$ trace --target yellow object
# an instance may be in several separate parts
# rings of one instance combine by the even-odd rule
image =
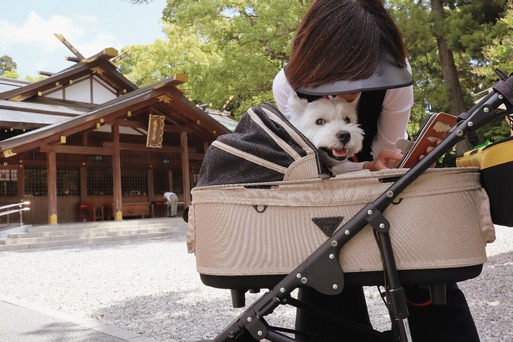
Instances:
[[[513,161],[513,140],[510,141],[502,141],[499,143],[492,144],[476,149],[466,152],[463,156],[456,159],[456,167],[478,166],[481,170]]]
[[[456,166],[476,166],[480,168],[481,182],[489,198],[491,210],[491,215],[493,223],[505,226],[513,227],[513,215],[511,215],[511,203],[513,196],[513,136],[483,147],[468,152],[456,160]]]
[[[49,224],[56,224],[58,223],[58,219],[56,214],[53,214],[49,216],[49,221],[48,219]]]

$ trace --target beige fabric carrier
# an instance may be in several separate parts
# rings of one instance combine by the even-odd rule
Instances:
[[[391,184],[408,170],[397,169],[376,172],[362,171],[349,173],[326,179],[314,179],[248,184],[238,184],[198,187],[193,189],[188,226],[188,250],[196,254],[197,270],[200,274],[219,276],[273,275],[288,274],[326,240],[332,232],[326,226],[322,229],[313,221],[329,223],[333,229],[338,229],[363,207],[385,192]],[[491,220],[488,198],[480,183],[479,172],[476,168],[429,169],[403,191],[383,214],[390,223],[390,233],[398,270],[425,270],[455,268],[483,264],[486,260],[485,244],[495,240],[494,226]],[[369,224],[341,249],[339,261],[344,272],[366,272],[382,270],[382,263],[372,229]]]

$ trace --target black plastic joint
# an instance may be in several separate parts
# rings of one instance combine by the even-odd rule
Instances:
[[[388,232],[390,228],[390,224],[386,218],[384,216],[377,208],[373,207],[371,207],[371,208],[367,210],[367,220],[377,232],[381,233],[386,232]]]
[[[408,311],[405,293],[403,287],[395,289],[391,289],[387,291],[388,301],[391,308],[390,312],[395,316],[390,318],[394,320],[399,320],[404,319],[408,317]]]

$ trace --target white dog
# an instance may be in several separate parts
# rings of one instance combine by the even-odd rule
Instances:
[[[289,121],[302,133],[307,137],[318,150],[321,161],[333,171],[333,167],[345,161],[361,150],[362,146],[364,133],[357,123],[357,115],[353,108],[346,100],[337,97],[333,98],[323,98],[310,102],[305,99],[300,99],[294,96],[290,98]]]

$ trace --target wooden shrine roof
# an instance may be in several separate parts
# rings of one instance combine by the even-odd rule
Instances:
[[[11,86],[9,90],[0,93],[0,127],[13,127],[26,129],[31,131],[0,141],[0,157],[7,157],[49,145],[65,145],[66,137],[85,131],[98,129],[102,126],[113,125],[132,128],[144,134],[148,127],[149,114],[165,115],[165,130],[178,133],[187,132],[189,140],[197,141],[198,145],[211,143],[217,136],[231,132],[228,128],[213,118],[186,98],[181,90],[177,87],[187,81],[186,74],[179,74],[147,87],[139,88],[123,76],[109,59],[114,55],[111,51],[105,51],[38,82],[17,87]],[[71,84],[92,74],[117,92],[117,97],[101,104],[87,103],[45,97],[45,95],[66,84]]]
[[[228,133],[229,129],[224,126],[185,98],[182,92],[175,87],[184,82],[184,75],[177,75],[151,86],[139,89],[102,104],[90,111],[77,116],[67,118],[63,120],[0,142],[0,152],[6,157],[34,149],[44,145],[61,144],[62,138],[71,135],[84,131],[95,129],[103,125],[112,124],[144,130],[148,127],[147,117],[150,113],[165,115],[168,129],[178,132],[187,132],[191,137],[210,143],[219,135]]]

